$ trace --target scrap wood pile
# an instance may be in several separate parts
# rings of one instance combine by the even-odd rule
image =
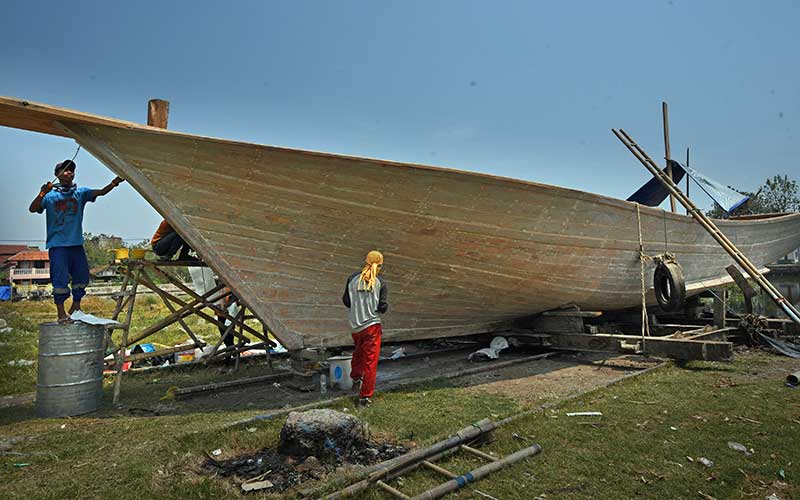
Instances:
[[[746,314],[740,318],[739,328],[744,333],[746,342],[750,347],[763,347],[771,349],[779,353],[793,358],[800,359],[800,337],[796,335],[782,334],[780,330],[770,328],[767,318],[753,314]]]

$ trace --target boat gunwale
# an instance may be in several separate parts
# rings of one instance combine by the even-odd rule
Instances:
[[[481,172],[463,170],[450,167],[429,165],[374,158],[255,143],[212,137],[165,129],[109,117],[28,101],[6,96],[0,96],[0,107],[9,106],[54,115],[54,122],[75,122],[79,124],[108,127],[203,141],[238,147],[259,148],[271,151],[318,157],[335,160],[360,161],[383,166],[425,170],[433,172],[481,178],[524,186],[558,191],[563,194],[570,194],[577,198],[590,198],[595,202],[630,209],[637,203],[609,196],[571,188]],[[725,226],[774,223],[779,222],[784,218],[796,216],[798,213],[785,213],[762,219],[712,219],[719,225]],[[690,215],[667,211],[658,207],[640,205],[642,211],[654,213],[664,212],[661,215],[677,220],[691,219]],[[41,130],[25,129],[75,139],[54,123],[54,129],[63,132],[58,134]],[[0,124],[7,127],[18,128],[10,125]]]

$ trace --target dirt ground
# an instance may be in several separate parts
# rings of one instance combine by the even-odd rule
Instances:
[[[461,380],[462,385],[469,385],[472,391],[504,395],[526,404],[535,404],[562,398],[572,393],[585,391],[602,386],[621,377],[659,364],[663,360],[638,356],[617,356],[593,353],[565,353],[556,357],[504,368],[497,371],[472,375]]]
[[[412,357],[380,361],[376,391],[385,391],[422,378],[434,378],[470,368],[486,368],[486,372],[454,378],[450,382],[453,386],[469,387],[470,391],[505,395],[526,404],[535,404],[560,398],[572,393],[602,386],[615,379],[660,363],[660,359],[637,356],[621,356],[598,353],[559,353],[552,357],[496,368],[491,367],[507,361],[528,357],[537,352],[510,349],[503,352],[499,360],[477,363],[468,361],[467,356],[474,347],[442,354],[422,352]],[[296,390],[289,381],[250,385],[213,392],[202,393],[167,402],[159,401],[160,394],[154,394],[152,400],[132,402],[127,406],[137,406],[130,411],[156,411],[160,414],[180,413],[249,407],[268,410],[292,407],[343,396],[354,396],[352,392],[329,389],[322,395],[318,389],[307,391]],[[274,363],[276,369],[289,368],[286,360]],[[386,350],[390,353],[391,345]]]

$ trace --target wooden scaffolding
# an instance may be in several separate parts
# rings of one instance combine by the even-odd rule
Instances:
[[[272,365],[270,350],[278,345],[270,339],[266,325],[258,318],[221,282],[201,295],[187,286],[175,275],[174,269],[181,266],[208,267],[205,263],[196,260],[184,261],[129,259],[121,262],[124,278],[119,292],[114,296],[116,303],[112,317],[117,323],[110,330],[122,330],[120,342],[114,349],[114,359],[106,363],[116,366],[116,376],[113,399],[114,405],[119,402],[121,384],[124,364],[198,348],[202,349],[208,345],[187,325],[186,318],[194,315],[218,327],[221,331],[220,338],[209,352],[203,356],[202,363],[208,364],[212,362],[235,358],[237,369],[241,353],[254,349],[265,349],[270,369]],[[132,318],[140,285],[146,287],[158,296],[170,312],[168,316],[136,332],[131,332]],[[127,348],[176,323],[189,337],[192,342],[149,352],[126,354]],[[182,298],[155,282],[156,275],[186,296]],[[261,332],[245,323],[249,319],[257,319],[261,325]],[[239,305],[238,313],[231,315],[227,308],[232,304]],[[221,347],[226,338],[233,338],[235,343]],[[260,342],[251,343],[246,334],[256,337]]]

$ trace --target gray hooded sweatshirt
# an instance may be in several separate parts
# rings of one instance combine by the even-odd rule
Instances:
[[[376,278],[376,282],[373,290],[358,290],[360,272],[356,272],[348,278],[342,299],[344,305],[349,308],[348,316],[351,332],[359,332],[372,325],[382,323],[379,314],[388,312],[388,284],[380,278]]]

